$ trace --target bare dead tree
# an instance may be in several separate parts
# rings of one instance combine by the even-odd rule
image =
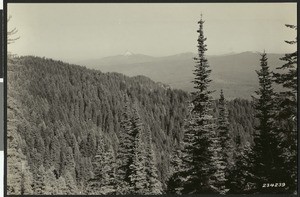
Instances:
[[[11,44],[13,43],[20,38],[20,36],[16,37],[15,37],[18,32],[18,31],[16,27],[11,30],[8,30],[7,35],[7,44]],[[12,15],[10,15],[7,20],[7,24],[9,22],[12,17],[10,16]]]

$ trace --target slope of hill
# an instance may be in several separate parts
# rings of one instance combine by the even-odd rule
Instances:
[[[126,56],[109,57],[91,62],[92,61],[80,62],[84,65],[90,68],[98,69],[104,72],[117,72],[122,73],[128,76],[143,75],[148,77],[155,81],[164,83],[174,88],[181,89],[187,91],[193,91],[193,84],[192,86],[194,63],[193,58],[197,54],[189,53],[184,53],[171,56],[163,57],[152,57],[146,56],[146,59],[140,58],[140,55],[132,55],[129,60]],[[259,68],[259,61],[260,57],[259,53],[249,52],[245,52],[237,54],[231,54],[216,56],[208,56],[209,63],[211,67],[212,71],[211,77],[213,81],[212,84],[212,88],[218,91],[223,88],[228,99],[231,99],[239,97],[249,99],[258,86],[257,77],[255,70]],[[280,54],[268,54],[269,64],[272,69],[278,67],[283,63],[278,59],[283,56]],[[214,94],[214,98],[219,95]]]
[[[188,93],[181,90],[173,90],[160,83],[156,83],[144,76],[128,77],[118,73],[103,73],[98,70],[94,70],[49,59],[29,56],[9,59],[8,68],[8,194],[20,194],[18,188],[28,189],[28,194],[36,194],[42,176],[43,182],[47,186],[45,190],[50,187],[55,187],[60,193],[59,182],[63,182],[73,188],[70,194],[84,194],[88,180],[93,176],[93,160],[98,145],[103,142],[117,150],[119,139],[121,135],[120,123],[125,104],[124,93],[129,96],[131,103],[136,103],[143,125],[150,128],[153,139],[155,154],[157,159],[160,179],[164,185],[168,177],[170,153],[181,140],[183,133],[182,125],[188,112],[187,105],[190,97]],[[228,103],[231,132],[232,139],[240,138],[241,144],[251,140],[254,122],[252,105],[246,100],[236,99]]]

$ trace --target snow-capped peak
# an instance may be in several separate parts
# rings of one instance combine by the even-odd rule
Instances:
[[[130,56],[134,54],[133,53],[129,51],[127,51],[122,55],[126,56]]]

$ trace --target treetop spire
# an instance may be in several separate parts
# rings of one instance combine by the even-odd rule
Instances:
[[[201,11],[200,17],[200,21],[197,23],[201,24],[199,23],[203,24],[204,23],[203,16],[202,12]]]

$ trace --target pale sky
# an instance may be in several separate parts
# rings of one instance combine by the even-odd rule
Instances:
[[[164,56],[187,52],[197,52],[197,36],[198,22],[201,12],[205,21],[204,26],[204,33],[207,38],[208,55],[217,55],[235,52],[236,53],[247,51],[257,51],[261,52],[265,49],[268,53],[280,53],[289,52],[295,49],[284,43],[284,40],[293,40],[296,36],[296,32],[284,26],[284,24],[297,24],[297,8],[296,3],[154,3],[150,4],[146,3],[134,4],[126,3],[72,4],[54,4],[45,3],[41,4],[8,4],[8,13],[12,18],[7,28],[17,27],[20,38],[16,43],[9,45],[8,50],[19,55],[31,55],[42,56],[71,62],[81,60],[98,58],[125,53],[127,51],[154,56]]]

